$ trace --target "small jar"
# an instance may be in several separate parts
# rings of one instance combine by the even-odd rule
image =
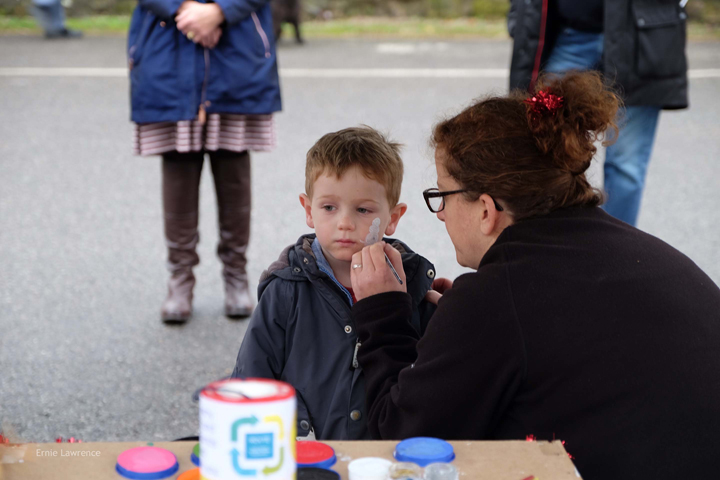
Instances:
[[[392,464],[390,461],[382,458],[370,457],[365,457],[351,461],[348,465],[349,480],[386,480],[387,478],[388,472]]]
[[[388,479],[393,480],[422,480],[423,476],[422,468],[416,464],[408,462],[401,462],[399,463],[394,463],[390,468],[388,475]]]
[[[459,480],[459,474],[457,470],[453,465],[446,463],[433,463],[425,467],[424,480]]]

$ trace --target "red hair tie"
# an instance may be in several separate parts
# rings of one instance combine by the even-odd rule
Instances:
[[[554,115],[558,109],[562,107],[564,103],[564,98],[550,93],[551,92],[541,90],[531,97],[524,100],[524,103],[529,106],[528,113],[533,120],[536,120],[545,115]]]

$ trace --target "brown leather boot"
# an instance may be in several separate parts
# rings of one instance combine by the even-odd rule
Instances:
[[[163,198],[165,233],[168,250],[168,270],[172,273],[168,283],[168,294],[161,307],[161,319],[167,323],[179,323],[187,321],[191,317],[193,290],[196,281],[191,269],[200,262],[196,250],[196,246],[199,240],[198,228],[198,210],[199,184],[203,161],[203,155],[198,153],[180,154],[174,152],[163,156]]]
[[[249,240],[251,204],[251,182],[250,157],[247,151],[240,153],[225,151],[219,151],[210,154],[212,168],[215,184],[218,204],[219,238],[217,253],[224,265],[223,272],[225,287],[225,314],[231,318],[249,317],[252,313],[254,304],[248,286],[246,267],[246,251]]]

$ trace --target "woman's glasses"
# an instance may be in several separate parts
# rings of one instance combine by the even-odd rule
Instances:
[[[469,190],[465,189],[441,192],[436,188],[430,188],[423,191],[423,196],[428,207],[431,212],[437,213],[443,210],[445,206],[444,197],[450,195],[459,193],[468,192]],[[494,204],[497,211],[503,211],[503,209],[493,197]]]

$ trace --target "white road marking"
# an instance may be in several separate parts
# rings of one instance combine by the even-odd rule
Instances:
[[[360,68],[314,69],[292,68],[280,68],[280,75],[284,78],[318,78],[341,79],[386,78],[392,79],[435,78],[457,79],[478,78],[505,79],[509,76],[509,70],[500,68],[476,69],[461,69],[445,68],[441,69],[419,68]],[[62,67],[58,68],[36,67],[20,67],[16,68],[0,68],[0,77],[54,77],[119,78],[128,76],[128,70],[124,68],[82,68]],[[720,78],[720,68],[718,69],[693,69],[688,72],[689,78],[694,79]]]

